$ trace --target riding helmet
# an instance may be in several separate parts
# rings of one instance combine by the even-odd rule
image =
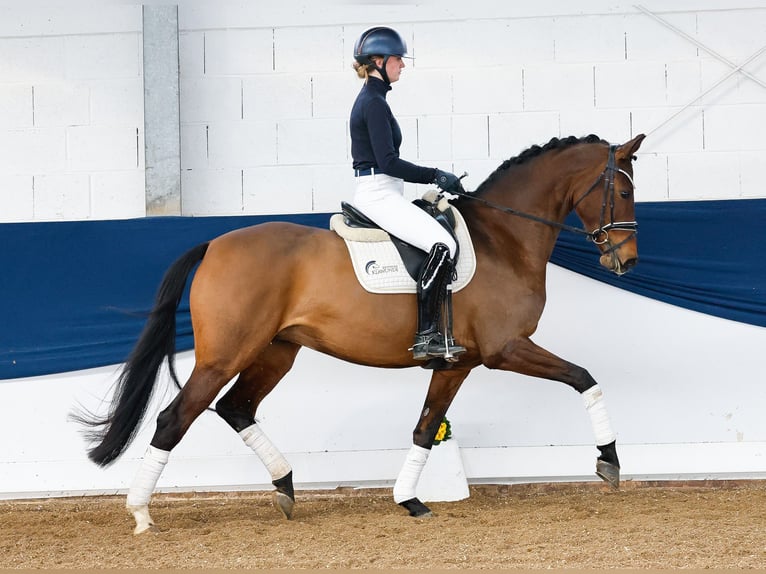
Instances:
[[[399,34],[391,28],[379,26],[371,28],[364,32],[357,40],[354,47],[354,59],[361,64],[370,64],[370,56],[405,56],[407,53],[407,47],[405,42]]]

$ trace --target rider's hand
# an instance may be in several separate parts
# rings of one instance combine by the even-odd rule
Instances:
[[[449,193],[463,191],[461,181],[455,174],[437,169],[436,168],[434,183],[443,191]]]

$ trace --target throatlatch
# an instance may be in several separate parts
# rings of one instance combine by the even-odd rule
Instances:
[[[449,249],[444,243],[437,243],[432,248],[424,264],[417,282],[418,314],[418,325],[412,349],[414,360],[426,360],[441,358],[449,362],[457,362],[457,355],[466,352],[465,348],[455,343],[451,330],[452,322],[451,292],[449,288],[454,271],[454,263],[450,256]],[[444,317],[444,334],[439,329],[439,322]],[[444,307],[446,307],[446,312],[442,313]]]

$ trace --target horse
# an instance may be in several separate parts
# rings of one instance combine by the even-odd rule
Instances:
[[[135,534],[157,528],[149,513],[149,501],[170,454],[192,423],[236,376],[234,383],[215,404],[215,410],[259,457],[272,477],[274,505],[290,520],[295,500],[291,465],[258,425],[255,416],[260,403],[290,370],[302,346],[357,364],[393,369],[419,366],[408,349],[416,326],[416,299],[414,294],[377,294],[364,290],[355,276],[345,243],[334,231],[284,222],[268,222],[231,231],[190,249],[167,268],[145,326],[120,375],[106,416],[83,415],[80,420],[91,427],[90,459],[103,467],[115,461],[132,441],[144,417],[160,367],[167,360],[174,380],[176,312],[189,277],[193,274],[189,295],[196,359],[191,375],[170,404],[157,415],[156,428],[127,496],[126,505],[136,520]],[[554,138],[543,145],[534,145],[502,163],[474,192],[456,191],[449,201],[462,214],[475,246],[476,268],[471,282],[454,295],[454,335],[467,349],[457,362],[432,370],[425,401],[412,434],[412,443],[393,488],[393,499],[415,518],[432,515],[414,491],[443,417],[470,371],[480,365],[560,382],[580,393],[596,439],[596,474],[616,489],[619,485],[619,460],[613,431],[599,384],[584,368],[562,359],[531,341],[546,303],[546,266],[561,230],[581,233],[598,247],[600,265],[621,276],[638,262],[632,161],[645,136],[641,134],[621,145],[612,145],[593,134],[585,137]],[[565,218],[574,210],[584,228],[565,225]]]

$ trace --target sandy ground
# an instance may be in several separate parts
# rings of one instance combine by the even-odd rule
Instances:
[[[294,519],[288,522],[273,508],[270,493],[155,495],[150,510],[161,532],[133,536],[134,520],[124,510],[124,497],[96,497],[0,502],[0,568],[158,568],[191,569],[232,568],[432,569],[567,568],[587,569],[766,568],[766,483],[759,481],[694,483],[625,483],[619,493],[597,483],[502,486],[472,486],[470,498],[457,502],[429,503],[436,516],[428,519],[413,519],[394,503],[388,490],[297,492]]]

